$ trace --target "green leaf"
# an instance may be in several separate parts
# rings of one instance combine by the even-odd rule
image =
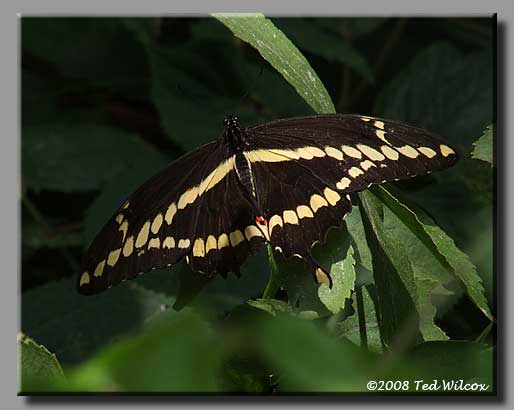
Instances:
[[[105,292],[92,296],[79,295],[76,289],[76,276],[71,278],[50,283],[22,292],[21,328],[23,332],[29,334],[52,351],[56,353],[62,363],[74,363],[82,361],[110,341],[122,334],[139,328],[146,320],[167,310],[175,301],[174,297],[152,291],[139,285],[138,282],[143,282],[143,278],[121,284]],[[168,271],[152,271],[146,281],[154,280],[160,283],[173,276]]]
[[[366,373],[372,357],[346,340],[337,340],[322,331],[311,321],[301,320],[282,315],[269,320],[264,320],[258,324],[256,337],[259,344],[259,349],[269,362],[276,368],[280,375],[278,388],[278,392],[331,392],[358,391],[365,385]]]
[[[325,30],[323,26],[318,24],[311,19],[289,18],[282,18],[280,19],[273,19],[276,24],[293,42],[298,47],[308,52],[321,57],[330,62],[337,62],[342,63],[348,66],[369,82],[373,83],[373,74],[369,65],[363,56],[351,46],[342,34]],[[318,46],[323,43],[323,47]]]
[[[355,278],[355,268],[354,270],[355,261],[353,257],[353,247],[349,245],[346,257],[342,260],[331,265],[330,274],[333,280],[333,286],[331,290],[327,284],[321,284],[318,290],[319,297],[322,302],[332,313],[336,313],[344,307],[345,303],[345,299],[349,299],[354,288]]]
[[[374,303],[367,288],[363,286],[361,288],[363,296],[364,318],[366,327],[367,347],[369,350],[375,353],[382,353],[383,349],[380,334],[379,324],[374,306]],[[352,302],[355,312],[339,323],[337,327],[338,335],[343,336],[359,347],[362,345],[359,323],[356,294],[352,294]]]
[[[180,393],[209,392],[218,391],[218,375],[221,359],[221,347],[213,331],[204,320],[190,312],[178,312],[169,311],[147,325],[141,333],[123,338],[105,349],[87,363],[70,373],[69,390],[97,392],[153,392]]]
[[[379,323],[384,344],[389,348],[394,349],[398,344],[407,345],[413,344],[421,340],[419,314],[417,307],[418,295],[413,272],[407,254],[406,245],[398,238],[390,235],[385,225],[385,215],[382,203],[366,190],[359,194],[362,204],[361,213],[368,243],[372,254],[373,273],[378,305],[374,307],[380,312],[380,319]],[[398,340],[401,334],[402,340]]]
[[[334,113],[335,109],[328,93],[319,78],[305,58],[284,34],[274,26],[272,22],[261,14],[213,14],[213,16],[225,25],[238,37],[258,50],[262,57],[272,65],[288,82],[292,84],[302,98],[318,113]]]
[[[21,333],[18,336],[19,362],[19,366],[21,377],[20,393],[28,393],[46,390],[51,383],[58,383],[64,380],[64,374],[55,354],[50,353],[43,345],[39,345],[34,340]]]
[[[432,254],[440,261],[447,264],[451,268],[450,272],[456,277],[461,280],[465,287],[468,295],[478,308],[491,320],[493,319],[486,300],[480,276],[477,273],[476,268],[465,254],[456,246],[454,241],[440,228],[420,209],[411,210],[401,203],[383,188],[380,187],[372,192],[382,200],[385,205],[400,218],[409,227]]]
[[[215,139],[220,135],[223,129],[223,118],[234,109],[239,109],[237,100],[240,96],[239,80],[240,74],[235,72],[232,61],[237,61],[237,50],[227,45],[206,41],[189,42],[167,49],[156,46],[149,46],[148,51],[150,58],[153,79],[152,84],[152,97],[159,111],[164,128],[170,138],[186,150],[195,148],[202,144]],[[239,112],[241,121],[246,121],[245,112]],[[218,60],[227,61],[226,65],[217,64]],[[238,97],[232,97],[233,92]],[[211,67],[207,71],[204,67]]]
[[[65,78],[79,78],[83,80],[75,88],[84,88],[89,85],[104,86],[128,96],[143,96],[147,93],[148,79],[148,68],[146,56],[143,49],[128,29],[122,24],[122,20],[117,18],[59,17],[55,18],[25,17],[21,20],[22,47],[25,52],[53,65]]]
[[[473,143],[474,148],[471,154],[472,158],[488,162],[493,166],[493,144],[494,124],[490,124],[492,125],[487,126],[482,135],[477,141]]]
[[[34,190],[46,189],[67,192],[97,190],[131,166],[139,161],[143,155],[152,149],[136,135],[107,127],[86,124],[80,125],[62,125],[53,125],[26,127],[22,132],[22,175],[25,183]]]
[[[402,121],[440,133],[454,143],[469,146],[472,142],[471,138],[492,122],[493,88],[492,58],[489,51],[471,53],[466,55],[448,43],[436,43],[420,51],[418,55],[382,90],[375,104],[375,113],[383,117]]]

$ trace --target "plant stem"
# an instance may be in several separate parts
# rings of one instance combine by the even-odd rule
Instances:
[[[358,287],[355,291],[356,296],[357,308],[359,328],[360,337],[361,341],[361,347],[367,349],[368,347],[367,334],[366,329],[364,304],[362,292],[362,287]]]
[[[280,287],[280,273],[276,262],[273,253],[270,243],[267,244],[268,260],[271,271],[271,275],[262,296],[263,299],[269,299],[274,298]]]

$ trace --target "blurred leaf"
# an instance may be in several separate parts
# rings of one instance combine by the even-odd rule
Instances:
[[[474,135],[491,123],[493,102],[493,76],[490,51],[472,53],[467,56],[448,43],[436,43],[420,52],[381,92],[375,104],[375,113],[387,118],[404,121],[431,130],[449,138],[453,143],[470,146]]]
[[[22,225],[22,239],[23,245],[25,245],[35,249],[46,248],[57,248],[69,246],[81,246],[83,243],[83,238],[81,233],[75,230],[51,232],[51,233],[45,231],[45,229],[31,219],[32,218],[24,218]],[[51,226],[56,224],[50,221]]]
[[[477,141],[473,143],[474,148],[471,154],[472,158],[477,159],[488,162],[493,166],[493,142],[494,124],[491,124],[485,129],[481,137]]]
[[[230,87],[234,87],[237,83],[239,75],[231,70],[232,66],[230,62],[236,58],[233,49],[229,47],[222,47],[212,42],[203,41],[186,43],[170,49],[159,48],[155,46],[148,49],[150,56],[153,77],[152,90],[152,96],[159,111],[164,128],[169,136],[182,147],[187,150],[195,148],[202,144],[215,139],[223,132],[223,118],[234,109],[239,108],[237,101],[231,97]],[[227,62],[223,67],[215,62],[220,59]],[[212,68],[207,71],[205,67]],[[243,121],[244,116],[240,115]]]
[[[251,306],[264,311],[274,316],[280,313],[284,313],[299,317],[300,318],[309,320],[318,318],[317,313],[312,311],[298,311],[293,308],[290,304],[281,300],[271,299],[257,299],[255,300],[249,300],[247,303]]]
[[[360,391],[365,385],[366,371],[373,358],[364,351],[344,340],[337,341],[321,331],[310,321],[296,320],[291,317],[277,316],[276,318],[259,323],[257,336],[260,348],[267,359],[280,372],[280,376],[278,388],[279,392],[331,392]]]
[[[310,21],[328,30],[354,38],[370,34],[388,21],[388,17],[353,17],[347,18],[343,17],[329,18],[311,18]]]
[[[330,62],[340,62],[350,67],[361,76],[369,82],[373,83],[373,74],[369,65],[363,56],[348,43],[341,33],[339,34],[325,30],[323,26],[310,19],[289,18],[272,19],[293,42],[297,47],[308,52],[321,57]],[[319,46],[323,43],[323,47]]]
[[[128,95],[144,95],[147,85],[147,60],[143,49],[135,39],[130,31],[123,26],[121,18],[61,17],[50,18],[30,17],[24,17],[21,21],[22,46],[24,51],[55,66],[64,77],[88,79],[79,86],[83,87],[88,83],[97,86],[105,86]]]
[[[97,392],[175,392],[180,393],[209,392],[218,391],[218,375],[221,358],[220,354],[221,346],[217,341],[214,333],[205,321],[190,312],[177,313],[170,310],[144,328],[144,332],[123,338],[102,351],[94,358],[70,374],[70,390]]]
[[[105,183],[113,179],[127,168],[140,160],[142,154],[151,150],[150,146],[133,134],[107,127],[85,124],[83,125],[52,125],[28,127],[22,131],[22,175],[25,183],[34,190],[46,189],[66,192],[77,191],[87,191],[101,188]]]
[[[383,350],[377,316],[375,310],[373,301],[367,288],[363,286],[361,287],[363,298],[364,312],[365,316],[364,319],[366,327],[367,346],[370,351],[376,353],[382,353]],[[355,312],[344,320],[338,323],[337,331],[338,335],[343,336],[358,346],[362,346],[361,334],[360,334],[358,313],[357,308],[357,299],[355,293],[352,296],[352,302]]]
[[[355,278],[355,271],[354,267],[355,261],[353,257],[353,247],[349,245],[346,257],[343,259],[331,265],[330,274],[333,280],[333,286],[331,290],[327,284],[321,284],[318,289],[318,294],[322,302],[332,313],[336,313],[344,307],[345,303],[345,299],[349,299],[354,288]]]
[[[174,298],[144,288],[133,281],[121,284],[100,294],[86,297],[76,292],[76,276],[62,281],[48,283],[24,292],[22,296],[21,327],[23,332],[29,334],[52,351],[56,353],[62,363],[74,363],[82,361],[110,341],[122,334],[138,328],[149,318],[169,308],[174,303]],[[148,275],[156,280],[170,275],[170,271],[154,271]]]
[[[48,384],[53,383],[58,383],[64,379],[64,375],[61,367],[55,355],[51,353],[42,345],[37,344],[34,340],[25,335],[20,333],[18,338],[19,369],[21,378],[20,393],[27,393],[45,390]]]
[[[454,381],[458,383],[461,379],[466,383],[484,383],[490,386],[489,392],[493,391],[494,387],[493,378],[493,351],[486,345],[477,343],[458,341],[451,341],[439,342],[435,341],[422,343],[406,354],[402,360],[406,364],[397,376],[418,380],[423,379],[425,383],[433,383],[434,380],[438,380],[441,386],[443,380],[447,382]],[[456,389],[450,392],[456,393]]]
[[[275,27],[271,21],[261,14],[213,14],[214,17],[224,24],[238,37],[258,50],[262,57],[267,61],[290,83],[294,86],[300,96],[318,113],[334,113],[335,109],[328,93],[319,78],[305,58],[282,32]]]
[[[440,228],[420,209],[411,210],[402,204],[382,187],[378,187],[374,192],[383,202],[392,211],[409,227],[437,259],[446,263],[451,267],[451,273],[462,281],[466,288],[468,295],[478,308],[484,313],[486,317],[492,320],[492,316],[487,303],[480,277],[477,273],[476,268],[470,261],[468,256],[458,249],[453,240]]]

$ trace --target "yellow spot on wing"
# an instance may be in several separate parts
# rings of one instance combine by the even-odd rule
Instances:
[[[194,243],[193,248],[193,256],[198,257],[204,257],[205,255],[205,247],[204,240],[201,238],[197,238]]]
[[[163,216],[160,212],[159,214],[157,214],[152,223],[151,228],[152,233],[157,234],[159,231],[162,225],[163,220]]]
[[[375,121],[374,124],[375,127],[380,129],[383,130],[384,130],[384,122],[380,121]]]
[[[139,248],[143,247],[146,243],[147,242],[150,228],[150,221],[146,221],[143,225],[137,236],[135,244],[136,247]]]
[[[227,234],[225,233],[224,233],[220,235],[218,239],[218,249],[221,249],[225,247],[228,247],[230,243],[229,242],[229,238]]]
[[[325,151],[327,155],[336,159],[341,160],[343,159],[343,153],[339,150],[335,148],[331,147],[325,147]]]
[[[445,157],[449,156],[450,155],[455,153],[455,151],[447,145],[441,144],[440,146],[441,154]]]
[[[158,238],[152,238],[148,243],[148,249],[155,248],[160,248],[160,239]]]
[[[257,226],[253,225],[250,225],[246,227],[244,233],[247,240],[249,241],[254,237],[263,237],[263,235],[262,233]]]
[[[83,272],[81,276],[79,286],[83,286],[83,285],[91,283],[90,282],[90,276],[88,272]]]
[[[370,168],[372,167],[376,167],[376,165],[372,162],[368,160],[366,160],[362,162],[361,161],[360,166],[361,168],[366,171]]]
[[[295,211],[293,210],[285,210],[283,213],[283,219],[284,223],[294,224],[298,224],[299,223],[297,215]]]
[[[128,208],[130,203],[128,202],[130,201],[127,201],[123,204],[122,209],[124,209]]]
[[[341,147],[344,153],[351,157],[360,159],[361,157],[362,159],[362,153],[354,147],[344,145]]]
[[[366,116],[360,116],[360,119],[365,122],[367,122],[371,120],[373,118]]]
[[[190,240],[188,239],[180,239],[178,243],[178,248],[185,249],[189,248],[190,244]]]
[[[313,218],[314,216],[312,210],[308,206],[304,205],[301,205],[297,207],[296,211],[300,219],[307,218]]]
[[[319,268],[317,268],[315,273],[316,275],[316,277],[317,283],[321,284],[323,283],[327,285],[330,285],[330,280],[325,272],[324,272]]]
[[[339,201],[341,198],[339,194],[335,191],[331,189],[328,187],[327,186],[324,190],[324,195],[328,202],[331,206],[335,206]]]
[[[105,260],[101,260],[103,261],[100,261],[95,269],[94,274],[92,274],[96,277],[100,277],[102,275],[104,268],[105,264]]]
[[[342,190],[350,186],[351,182],[351,181],[349,178],[345,177],[343,177],[336,185],[337,188],[341,190]]]
[[[274,215],[270,218],[269,225],[269,234],[271,235],[273,230],[275,226],[278,226],[283,227],[283,223],[282,218],[278,215]]]
[[[428,147],[418,147],[417,149],[424,155],[429,158],[433,158],[437,153],[432,149]]]
[[[124,245],[122,253],[126,257],[130,256],[132,254],[133,250],[134,243],[133,236],[130,236],[126,241]]]
[[[321,158],[326,156],[326,153],[321,149],[317,147],[310,146],[306,146],[308,147],[300,148],[300,155],[303,159],[303,154],[307,153],[309,154],[307,159],[311,159],[315,157],[317,157]]]
[[[376,130],[375,134],[379,139],[388,144],[391,145],[389,141],[387,140],[385,136],[386,132],[381,130]]]
[[[189,204],[191,204],[195,201],[198,196],[199,189],[198,186],[195,186],[189,189],[180,196],[178,203],[178,209],[183,209]]]
[[[250,162],[278,162],[289,161],[293,159],[299,159],[299,155],[295,151],[291,150],[271,149],[263,149],[259,150],[250,151],[246,153],[248,158],[249,158]]]
[[[166,213],[165,216],[165,220],[168,225],[170,225],[172,222],[173,218],[177,211],[177,207],[175,203],[172,203],[168,208]]]
[[[123,232],[122,243],[125,239],[125,235],[126,236],[128,230],[128,226],[129,226],[127,221],[124,221],[120,226],[118,229],[119,231]]]
[[[206,241],[206,254],[207,254],[212,250],[216,250],[217,248],[217,241],[215,236],[213,235],[209,235]]]
[[[121,224],[124,218],[124,215],[120,213],[120,215],[119,213],[116,217],[116,222],[119,224]]]
[[[392,160],[398,160],[399,156],[399,153],[391,147],[383,145],[381,148],[382,153],[389,159]]]
[[[120,248],[110,252],[107,259],[107,264],[112,267],[113,266],[117,263],[118,260],[121,253],[122,248]]]
[[[173,237],[172,236],[167,236],[163,242],[162,247],[170,249],[175,247],[175,241]]]
[[[405,146],[397,148],[396,149],[402,154],[410,158],[415,158],[419,155],[418,151],[411,146],[407,145],[405,145]]]
[[[360,168],[356,167],[352,167],[348,172],[351,177],[355,178],[364,173]]]
[[[385,159],[384,155],[378,151],[373,148],[366,145],[361,144],[357,144],[357,148],[361,151],[370,159],[376,161],[381,161]]]
[[[245,240],[244,236],[240,230],[236,230],[230,233],[230,242],[232,247],[234,247]]]
[[[324,206],[328,206],[328,204],[326,200],[321,196],[317,194],[315,194],[311,196],[310,201],[310,205],[311,209],[315,212],[320,208]]]

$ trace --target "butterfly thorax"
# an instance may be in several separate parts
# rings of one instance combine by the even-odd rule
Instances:
[[[234,116],[229,116],[224,119],[224,124],[225,130],[223,135],[223,139],[227,147],[232,154],[235,154],[243,152],[243,148],[245,144],[245,131],[240,125],[238,118]]]

